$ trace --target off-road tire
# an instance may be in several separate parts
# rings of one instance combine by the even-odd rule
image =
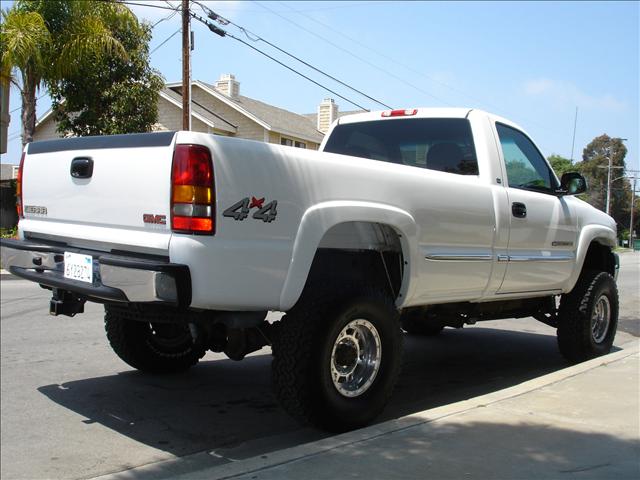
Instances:
[[[558,320],[557,339],[560,352],[568,360],[573,363],[577,363],[609,353],[613,343],[617,327],[619,306],[617,289],[615,281],[609,273],[599,271],[589,270],[582,273],[574,289],[569,293],[562,296],[560,303]],[[592,331],[594,319],[594,310],[601,296],[605,296],[608,303],[609,313],[609,323],[603,338],[597,342]]]
[[[400,319],[402,328],[407,334],[417,336],[438,336],[443,330],[445,326],[426,318],[419,313],[413,312],[408,312],[401,315]]]
[[[105,328],[108,340],[115,353],[126,363],[134,368],[145,372],[159,374],[185,371],[197,363],[207,353],[205,348],[194,345],[187,324],[153,322],[161,313],[134,306],[105,305]]]
[[[382,290],[371,287],[353,286],[339,293],[327,293],[319,296],[309,295],[301,300],[281,321],[279,332],[272,346],[273,351],[272,378],[275,394],[281,405],[289,414],[303,423],[309,423],[319,428],[334,432],[343,432],[366,425],[381,413],[391,395],[400,372],[402,360],[402,338],[397,311],[390,296]],[[332,353],[336,339],[344,328],[356,319],[363,319],[373,325],[379,335],[381,350],[379,369],[369,387],[357,396],[348,398],[339,392],[331,377]]]

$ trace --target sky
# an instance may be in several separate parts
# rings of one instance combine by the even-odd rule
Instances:
[[[580,161],[584,146],[601,134],[627,139],[627,168],[640,170],[639,155],[639,48],[640,2],[500,2],[302,1],[200,1],[220,15],[393,108],[457,106],[483,109],[514,121],[524,128],[547,156],[555,153],[571,159],[575,114],[578,107],[573,160]],[[300,77],[235,40],[219,37],[195,20],[191,23],[195,37],[192,65],[192,78],[213,83],[224,73],[232,73],[240,83],[241,94],[298,113],[314,113],[323,98],[334,97],[341,111],[357,109],[350,103]],[[180,15],[160,7],[178,6],[179,1],[135,0],[130,7],[139,19],[154,23],[151,62],[168,82],[181,81],[181,54]],[[367,109],[378,110],[385,108],[309,69],[229,24],[220,27],[266,52]],[[9,132],[9,150],[1,161],[16,164],[20,158],[19,110],[13,112]],[[44,89],[38,104],[39,117],[51,106]],[[18,94],[13,90],[10,110],[20,107]],[[202,8],[193,2],[193,12],[204,16]]]

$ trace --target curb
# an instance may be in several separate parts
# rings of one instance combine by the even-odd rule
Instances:
[[[477,397],[413,414],[376,425],[309,443],[234,462],[213,466],[209,465],[201,469],[172,477],[178,480],[206,477],[211,480],[223,480],[243,475],[250,475],[265,469],[292,463],[302,459],[317,456],[353,444],[370,440],[424,424],[510,399],[575,376],[596,368],[622,360],[640,352],[640,341],[631,341],[620,346],[622,350],[524,382],[518,385]],[[202,452],[184,457],[157,462],[131,469],[100,476],[94,479],[111,480],[136,478],[147,470],[155,470],[163,464],[168,466],[194,462],[196,456],[202,456]]]
[[[8,271],[4,269],[0,269],[0,277],[3,281],[14,280],[21,280],[21,278],[14,275]]]

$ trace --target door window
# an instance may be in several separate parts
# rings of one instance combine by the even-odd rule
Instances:
[[[557,180],[541,154],[528,137],[521,132],[510,127],[497,123],[496,126],[502,149],[509,187],[551,193],[558,187]]]

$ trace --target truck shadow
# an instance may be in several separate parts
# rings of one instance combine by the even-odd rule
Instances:
[[[241,362],[204,359],[200,364],[184,374],[172,376],[153,376],[134,371],[40,387],[38,391],[54,402],[86,418],[83,422],[88,424],[96,422],[136,441],[178,456],[204,451],[213,451],[226,458],[239,459],[293,446],[322,438],[328,434],[309,428],[302,428],[279,407],[271,390],[270,375],[271,355],[263,354],[250,357]],[[380,421],[459,401],[505,388],[566,367],[566,363],[557,351],[555,336],[477,327],[463,330],[445,330],[440,336],[432,338],[407,337],[405,343],[404,368],[395,393]]]

